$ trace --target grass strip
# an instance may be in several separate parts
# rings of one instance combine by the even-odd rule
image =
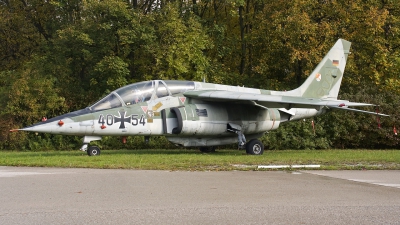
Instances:
[[[283,150],[265,151],[263,155],[259,156],[247,155],[242,151],[234,150],[217,150],[217,152],[205,154],[195,150],[177,149],[175,150],[103,150],[100,156],[90,157],[84,152],[78,151],[22,152],[0,151],[0,166],[54,167],[75,168],[127,169],[158,170],[210,171],[249,170],[265,170],[263,169],[257,169],[257,165],[302,165],[317,164],[322,166],[319,169],[329,170],[380,169],[400,169],[400,150],[289,150]]]

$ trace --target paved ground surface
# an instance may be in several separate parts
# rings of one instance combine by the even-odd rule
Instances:
[[[277,172],[236,171],[224,172],[179,172],[157,171],[119,170],[36,168],[0,167],[0,224],[400,224],[400,171],[321,171]]]

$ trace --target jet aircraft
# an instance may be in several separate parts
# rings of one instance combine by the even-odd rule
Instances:
[[[277,129],[281,123],[317,116],[334,109],[353,111],[383,116],[387,115],[350,108],[360,106],[374,106],[373,104],[352,102],[337,99],[351,43],[340,38],[299,88],[288,91],[275,91],[191,81],[169,80],[154,80],[135,83],[119,88],[89,107],[52,118],[18,130],[56,134],[83,136],[83,145],[79,150],[86,151],[89,156],[100,154],[100,148],[89,143],[93,141],[101,140],[103,136],[121,136],[126,142],[126,137],[138,135],[144,136],[147,141],[150,136],[165,136],[171,142],[179,146],[192,147],[199,147],[201,151],[206,152],[215,151],[215,146],[238,143],[239,148],[245,149],[248,154],[259,155],[263,154],[264,146],[259,138],[269,131]]]

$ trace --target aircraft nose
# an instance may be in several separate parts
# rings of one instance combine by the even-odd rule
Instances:
[[[66,117],[59,120],[55,120],[40,122],[36,124],[26,127],[17,130],[25,131],[36,132],[48,133],[52,133],[56,130],[62,129],[64,125],[65,124],[73,120],[69,119],[71,118]]]
[[[88,108],[84,109],[72,112],[59,116],[50,119],[42,120],[43,121],[17,130],[35,132],[52,133],[56,131],[57,131],[57,133],[62,130],[65,125],[65,124],[69,123],[74,122],[71,118],[82,115],[90,113],[90,111]]]

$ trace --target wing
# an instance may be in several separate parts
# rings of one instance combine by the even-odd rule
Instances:
[[[322,107],[325,107],[329,109],[338,109],[358,112],[372,114],[382,116],[387,116],[389,115],[374,112],[354,109],[347,107],[368,106],[378,106],[373,104],[365,103],[350,102],[346,100],[331,100],[308,98],[290,96],[274,95],[269,95],[249,93],[238,92],[218,90],[202,90],[200,91],[188,91],[184,93],[183,92],[184,96],[196,99],[200,99],[205,101],[226,102],[234,102],[244,104],[249,104],[254,105],[265,108],[283,108],[287,109],[294,108],[314,108],[318,110]]]

